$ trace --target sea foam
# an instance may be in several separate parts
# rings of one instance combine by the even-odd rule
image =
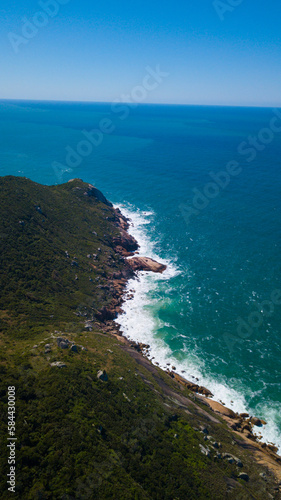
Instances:
[[[153,296],[163,282],[167,283],[181,272],[175,259],[163,258],[155,253],[155,242],[148,236],[148,226],[153,223],[155,215],[153,211],[140,211],[131,206],[123,205],[114,205],[129,219],[130,225],[128,232],[139,242],[139,255],[149,257],[167,265],[166,271],[162,274],[156,274],[144,272],[139,272],[136,278],[129,280],[126,289],[135,291],[132,299],[126,300],[122,306],[123,313],[119,315],[116,321],[120,326],[125,336],[129,339],[150,345],[149,359],[163,369],[176,367],[176,371],[187,379],[193,381],[208,388],[214,394],[213,399],[240,413],[247,412],[251,415],[266,419],[267,424],[261,428],[255,427],[254,431],[265,443],[274,443],[279,449],[278,453],[281,453],[281,434],[276,421],[280,412],[280,408],[264,403],[259,406],[260,414],[257,416],[257,408],[250,408],[243,393],[244,387],[231,387],[231,382],[224,377],[207,373],[204,362],[204,355],[200,356],[184,347],[181,351],[173,351],[159,334],[160,330],[166,327],[175,328],[172,324],[163,323],[155,312],[160,308],[162,299],[164,307],[167,298],[164,291],[163,296],[159,303],[159,292],[156,300]]]

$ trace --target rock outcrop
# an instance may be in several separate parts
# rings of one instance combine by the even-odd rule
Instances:
[[[128,263],[134,271],[146,271],[158,273],[162,273],[166,270],[167,266],[163,264],[161,264],[150,258],[146,257],[134,257],[127,260]]]
[[[174,372],[173,372],[168,371],[169,375],[173,378],[179,383],[193,392],[201,394],[207,397],[211,397],[214,395],[208,389],[203,386],[200,386],[191,382]]]
[[[116,251],[119,251],[120,254],[120,249],[122,249],[128,252],[132,252],[136,251],[139,247],[138,243],[137,242],[134,237],[129,234],[126,230],[119,226],[119,230],[120,234],[119,235],[114,237],[113,239],[113,243]]]

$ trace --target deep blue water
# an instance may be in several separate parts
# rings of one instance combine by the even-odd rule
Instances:
[[[281,115],[268,108],[249,108],[142,105],[129,110],[129,116],[123,121],[121,113],[114,113],[109,104],[64,103],[0,101],[0,175],[22,175],[44,184],[56,184],[77,177],[94,184],[113,202],[124,206],[139,225],[140,236],[147,239],[147,250],[170,263],[171,273],[161,279],[145,278],[142,290],[127,310],[127,320],[122,321],[127,334],[137,338],[145,335],[150,341],[155,356],[164,367],[169,358],[189,375],[197,376],[215,392],[215,396],[238,410],[247,409],[253,414],[266,419],[269,423],[262,431],[265,437],[281,444],[281,402],[280,385],[281,363],[281,300],[277,291],[281,289],[280,243],[281,239],[281,141]],[[86,146],[83,131],[98,129],[104,118],[109,119],[113,132],[103,135],[101,145]],[[84,154],[83,158],[76,157],[72,164],[66,162],[67,147]],[[210,173],[221,172],[225,187],[212,184]],[[129,318],[139,310],[143,327],[139,329]],[[232,160],[237,161],[235,174],[227,177],[226,166]],[[249,137],[259,135],[259,141],[253,146],[247,145]],[[238,318],[242,318],[249,325],[238,330]],[[242,156],[238,149],[243,142],[242,150],[252,149]],[[195,191],[200,198],[194,201]]]

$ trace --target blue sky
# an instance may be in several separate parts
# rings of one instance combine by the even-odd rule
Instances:
[[[39,0],[1,0],[0,13],[0,63],[1,67],[0,84],[0,98],[93,101],[112,101],[130,93],[143,82],[148,66],[169,73],[156,88],[147,92],[144,102],[190,104],[281,106],[281,0],[226,0],[218,3],[216,10],[213,0],[171,1],[146,0],[97,2],[85,0],[42,0],[41,6]],[[37,22],[46,26],[34,28],[30,38],[26,38],[26,20],[31,21],[34,27],[34,15]],[[42,20],[37,14],[43,10],[42,4],[57,11],[56,15],[45,14]],[[222,13],[219,17],[219,5]]]

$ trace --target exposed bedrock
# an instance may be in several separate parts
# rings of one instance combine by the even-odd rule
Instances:
[[[152,259],[147,257],[134,257],[127,260],[128,263],[134,271],[148,271],[158,273],[162,273],[166,270],[167,266],[163,264],[159,263]]]

